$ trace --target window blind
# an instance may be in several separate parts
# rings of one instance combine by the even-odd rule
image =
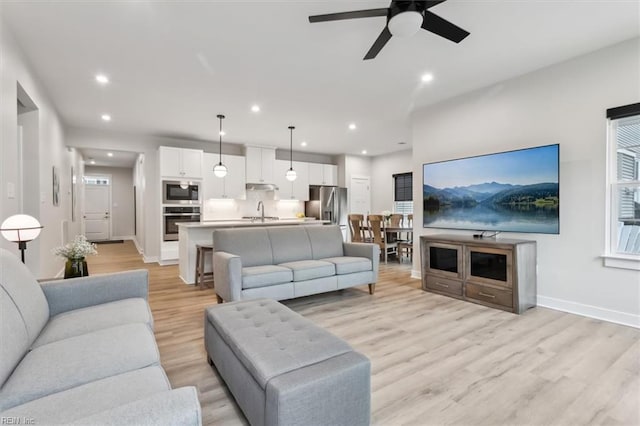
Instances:
[[[394,201],[412,201],[412,173],[411,172],[398,174],[393,175],[394,181]]]

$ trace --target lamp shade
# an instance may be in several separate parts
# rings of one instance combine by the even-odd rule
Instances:
[[[220,162],[214,166],[213,171],[215,176],[221,178],[225,177],[227,174],[227,167],[223,164]]]
[[[37,219],[31,216],[23,214],[19,214],[8,217],[0,226],[0,232],[5,239],[14,242],[27,242],[33,240],[39,236],[42,226]]]
[[[413,11],[406,11],[393,16],[388,23],[388,28],[393,36],[405,37],[409,37],[417,33],[423,22],[423,16],[419,12]]]
[[[297,177],[297,175],[296,171],[292,168],[290,168],[286,173],[286,179],[289,181],[295,181]]]

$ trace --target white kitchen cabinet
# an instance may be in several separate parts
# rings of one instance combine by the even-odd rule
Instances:
[[[202,179],[203,176],[202,171],[203,151],[199,150],[160,146],[159,150],[160,162],[160,176],[181,179]]]
[[[309,201],[308,163],[293,161],[293,167],[296,172],[297,177],[295,181],[291,182],[286,179],[286,173],[291,166],[290,161],[282,160],[275,160],[274,177],[275,183],[278,187],[277,198],[281,200],[288,200]]]
[[[337,185],[337,166],[329,164],[308,163],[309,169],[309,185],[323,185],[332,186]]]
[[[261,183],[270,184],[274,183],[275,148],[270,148],[247,146],[245,151],[246,159],[246,183]]]
[[[232,155],[223,155],[222,162],[227,168],[227,175],[222,178],[217,177],[213,172],[213,168],[219,161],[219,154],[204,153],[203,196],[203,200],[214,199],[246,199],[245,190],[245,157]]]

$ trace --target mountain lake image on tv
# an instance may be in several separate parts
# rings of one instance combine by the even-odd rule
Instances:
[[[556,144],[427,164],[423,164],[423,227],[485,231],[559,234],[559,145]]]

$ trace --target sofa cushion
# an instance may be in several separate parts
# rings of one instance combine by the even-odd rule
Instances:
[[[333,263],[316,260],[303,260],[299,261],[282,263],[278,266],[286,267],[293,271],[293,281],[295,282],[316,279],[335,275],[335,267]]]
[[[159,363],[159,356],[153,334],[148,325],[140,323],[109,328],[54,342],[38,347],[27,353],[0,390],[0,411],[48,395],[111,376],[157,364]]]
[[[343,247],[343,238],[339,226],[333,225],[326,225],[322,226],[305,226],[311,243],[312,251],[312,259],[318,260],[325,258],[344,256]]]
[[[1,286],[0,289],[0,388],[27,351],[30,343],[23,319],[18,309],[11,298]]]
[[[116,326],[133,323],[142,323],[151,325],[152,316],[147,302],[141,298],[131,298],[70,311],[59,314],[52,318],[32,346],[33,348],[56,341]]]
[[[357,272],[370,271],[373,269],[372,261],[370,259],[362,257],[352,257],[345,256],[341,257],[335,257],[322,259],[323,261],[330,262],[335,264],[336,273],[339,275],[348,274]]]
[[[279,264],[295,261],[308,259],[312,258],[311,246],[308,234],[304,228],[299,226],[291,226],[287,227],[275,227],[267,229],[271,243],[273,255],[273,264]]]
[[[43,397],[12,408],[2,413],[2,417],[33,418],[35,424],[66,424],[75,420],[119,406],[170,389],[170,385],[164,372],[160,366],[152,366],[94,381],[60,392]]]
[[[246,267],[242,268],[242,285],[243,289],[247,289],[267,286],[291,282],[293,279],[293,274],[290,268],[273,265],[260,266]]]
[[[29,340],[29,344],[33,343],[49,319],[49,310],[48,303],[40,286],[27,267],[20,260],[17,256],[6,250],[0,249],[0,285],[7,293],[15,304],[23,318]]]
[[[352,350],[348,344],[310,321],[277,302],[267,299],[234,302],[211,306],[206,312],[207,319],[220,335],[260,386],[264,389],[269,380],[284,373],[329,359]]]
[[[221,229],[213,231],[214,251],[222,251],[240,256],[242,259],[242,265],[245,267],[273,264],[273,259],[271,245],[267,231],[263,228],[253,228],[239,229]]]

